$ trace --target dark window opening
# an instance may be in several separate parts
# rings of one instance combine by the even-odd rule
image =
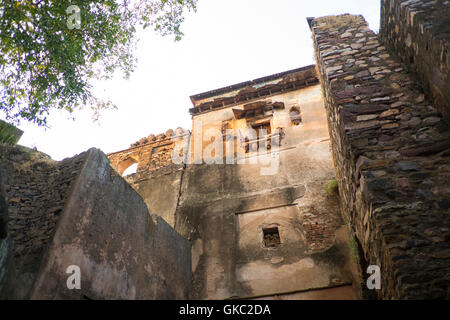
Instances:
[[[271,134],[271,128],[270,121],[268,121],[268,122],[256,125],[252,125],[252,128],[256,131],[257,139],[264,137]]]
[[[295,126],[299,125],[302,121],[301,113],[299,108],[295,107],[293,107],[292,109],[291,107],[289,114],[291,121],[291,123]]]
[[[245,151],[246,153],[259,151],[260,148],[260,144],[265,145],[267,150],[270,150],[271,146],[270,147],[271,127],[270,120],[262,123],[255,124],[251,124],[251,128],[254,130],[249,139],[247,136],[245,139]]]
[[[281,243],[278,227],[275,227],[271,228],[267,228],[263,229],[263,236],[264,246],[270,248],[276,247],[280,245]]]

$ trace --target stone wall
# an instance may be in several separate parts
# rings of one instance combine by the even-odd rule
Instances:
[[[8,221],[8,205],[6,199],[6,198],[3,187],[3,178],[0,174],[0,239],[4,239],[7,237],[8,233],[7,227]]]
[[[428,96],[444,116],[448,123],[450,122],[450,1],[444,0],[418,0],[414,1],[396,0],[382,0],[380,37],[388,48],[395,52],[412,72],[413,72]]]
[[[300,164],[294,176],[288,167],[279,171],[275,179],[258,177],[259,166],[245,165],[205,165],[188,165],[184,176],[182,194],[176,214],[175,229],[193,243],[192,254],[194,283],[190,298],[197,299],[215,299],[240,298],[279,294],[290,292],[329,288],[353,282],[349,266],[351,262],[348,249],[348,239],[345,235],[345,226],[340,216],[340,211],[336,199],[326,197],[327,179],[333,179],[331,171],[322,171],[322,177],[315,176],[320,181],[310,181],[304,177],[308,174]],[[282,245],[274,248],[268,248],[263,245],[263,227],[273,225],[278,227]],[[286,163],[297,164],[294,151],[282,158]],[[298,178],[298,184],[285,184],[288,176],[294,179]]]
[[[152,134],[148,137],[133,143],[129,149],[108,154],[112,166],[119,174],[123,175],[126,168],[134,163],[138,164],[136,173],[125,176],[126,181],[139,193],[146,203],[150,212],[157,214],[173,227],[180,189],[189,148],[190,132],[181,128],[174,130],[169,130],[164,134],[160,134],[156,136]],[[176,164],[173,160],[176,152]]]
[[[416,79],[411,76],[397,58],[389,53],[379,40],[376,34],[370,30],[362,16],[342,15],[314,19],[311,24],[318,68],[325,96],[334,165],[344,211],[363,250],[367,264],[380,266],[382,274],[382,287],[378,294],[380,298],[388,299],[433,298],[449,298],[450,240],[450,168],[449,163],[450,131],[439,112],[422,93]]]
[[[163,168],[152,173],[145,179],[137,181],[132,180],[133,176],[127,179],[144,200],[150,212],[157,214],[163,218],[168,224],[174,227],[175,223],[175,214],[180,196],[180,189],[184,173],[184,167],[180,166],[174,171],[174,167],[168,168]]]
[[[327,184],[334,178],[329,149],[327,122],[319,84],[277,94],[263,93],[254,100],[235,105],[194,113],[192,135],[200,138],[191,140],[191,151],[196,148],[203,157],[204,164],[187,164],[183,177],[179,203],[175,217],[175,229],[192,242],[193,289],[190,298],[199,299],[218,299],[255,297],[318,289],[353,284],[350,268],[352,264],[348,247],[349,240],[336,198],[327,194]],[[269,100],[279,102],[285,109],[268,111],[272,128],[283,128],[284,136],[280,147],[265,151],[244,154],[241,162],[237,162],[239,154],[235,154],[235,164],[221,164],[215,161],[207,162],[213,158],[210,147],[215,145],[214,154],[224,154],[228,144],[217,138],[212,142],[204,130],[213,129],[220,134],[223,121],[234,121],[230,128],[246,129],[252,117],[236,120],[233,112],[255,101],[262,104]],[[271,228],[277,228],[280,242],[271,247],[266,245],[264,232]],[[289,113],[292,107],[298,107],[301,112],[301,123],[297,125],[292,123]],[[350,289],[346,298],[355,299],[355,294]],[[206,99],[213,101],[219,100],[213,95]],[[270,81],[276,82],[280,80],[273,76]],[[324,290],[320,296],[325,297],[328,290]],[[224,88],[219,94],[227,96]],[[314,74],[309,66],[308,73]],[[234,85],[230,90],[236,90]],[[201,121],[201,127],[196,126]]]
[[[97,149],[90,149],[86,155],[86,160],[72,189],[71,194],[63,210],[53,239],[46,253],[37,279],[31,294],[31,299],[186,299],[191,283],[191,266],[190,243],[184,239],[159,217],[150,215],[144,201],[110,166],[106,155]],[[66,269],[72,265],[79,266],[81,274],[81,290],[69,290],[66,285],[68,276]]]
[[[8,207],[5,194],[4,194],[2,177],[0,174],[0,299],[4,299],[8,297],[8,293],[10,289],[13,268],[12,265],[11,242],[11,238],[8,232]]]
[[[187,144],[189,135],[189,131],[178,127],[175,131],[169,130],[165,133],[159,134],[156,136],[152,134],[145,138],[140,139],[138,142],[131,144],[129,149],[108,154],[112,166],[121,176],[127,168],[137,162],[138,167],[136,173],[130,177],[129,182],[136,182],[151,177],[152,173],[160,169],[170,167],[174,170],[179,169],[185,161],[179,161],[181,163],[173,163],[172,154],[175,147],[179,146],[179,156],[181,160],[184,160],[184,154],[188,148]]]
[[[59,162],[53,161],[46,155],[24,147],[0,145],[0,174],[3,176],[8,203],[9,219],[9,233],[14,242],[12,251],[18,275],[23,281],[23,288],[19,285],[24,291],[16,293],[20,296],[27,295],[26,291],[29,287],[39,269],[43,255],[53,236],[59,218],[69,194],[71,185],[77,176],[85,159],[85,154]]]
[[[184,239],[159,217],[150,215],[145,203],[132,187],[110,167],[108,159],[101,151],[94,149],[72,158],[57,162],[42,153],[20,146],[0,145],[0,179],[5,187],[5,197],[0,193],[1,230],[0,249],[0,297],[10,299],[182,299],[187,297],[191,284],[191,258],[190,243]],[[80,290],[68,290],[66,269],[72,265],[80,266],[82,286]],[[5,228],[6,216],[4,203],[7,203],[9,216],[8,228]]]

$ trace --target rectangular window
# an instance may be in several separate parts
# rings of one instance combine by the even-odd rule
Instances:
[[[250,140],[246,138],[246,144],[245,151],[246,153],[251,152],[255,152],[259,151],[260,145],[261,144],[266,146],[266,150],[270,149],[271,126],[270,120],[265,120],[267,121],[250,124],[251,128],[256,132],[252,132],[255,136]]]
[[[278,247],[281,243],[278,227],[273,227],[271,228],[267,228],[263,229],[263,236],[264,246],[268,248]]]
[[[259,139],[271,134],[271,128],[270,121],[266,121],[268,122],[252,125],[252,127],[256,132],[257,138]],[[259,136],[262,134],[264,134],[264,136]]]

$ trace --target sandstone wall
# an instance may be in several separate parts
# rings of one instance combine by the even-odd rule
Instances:
[[[380,35],[383,42],[387,45],[389,49],[396,53],[420,82],[427,95],[444,116],[448,123],[450,123],[450,2],[445,0],[420,0],[416,1],[394,0],[382,0],[382,7]]]
[[[143,138],[137,142],[132,144],[129,149],[108,154],[112,166],[121,176],[129,166],[135,163],[138,165],[137,172],[128,178],[130,182],[135,182],[149,178],[154,172],[160,169],[169,167],[175,170],[181,167],[182,161],[179,163],[173,163],[172,154],[175,147],[178,146],[178,156],[183,159],[188,147],[187,143],[188,141],[189,131],[179,128],[174,131],[169,129],[166,133],[160,134],[156,136],[152,134],[145,138]]]
[[[163,134],[153,135],[142,139],[135,143],[133,143],[129,149],[109,154],[108,157],[111,161],[111,165],[119,174],[123,175],[126,168],[134,163],[137,163],[137,172],[123,177],[143,198],[150,212],[158,214],[160,216],[173,227],[183,173],[189,148],[190,131],[179,128],[176,131],[170,130]],[[173,155],[176,153],[176,158],[173,162]]]
[[[407,299],[412,298],[449,298],[450,238],[450,215],[449,188],[450,170],[449,161],[450,131],[439,112],[422,93],[416,79],[411,76],[400,62],[386,50],[361,16],[344,15],[319,18],[311,22],[318,69],[325,95],[334,166],[339,186],[344,211],[363,249],[367,264],[380,266],[382,273],[382,288],[378,293],[381,298]]]
[[[188,164],[183,177],[179,204],[175,217],[175,229],[192,242],[192,266],[194,274],[194,283],[191,298],[200,299],[217,299],[253,297],[327,288],[344,285],[351,285],[353,281],[349,266],[351,262],[344,222],[341,218],[337,199],[327,194],[327,184],[334,179],[330,156],[326,115],[319,86],[310,87],[270,96],[271,101],[282,101],[286,108],[279,113],[287,116],[284,139],[280,150],[271,149],[268,154],[246,154],[247,164]],[[194,116],[193,134],[199,129],[194,126],[198,117],[203,121],[203,128],[220,128],[223,120],[228,120],[233,114],[230,109],[242,105],[237,105]],[[281,244],[268,248],[264,243],[264,229],[277,226]],[[295,105],[301,110],[302,122],[298,125],[290,125],[288,110]],[[354,292],[348,290],[346,298],[355,298]],[[199,150],[212,142],[206,138]],[[190,146],[192,150],[198,142],[194,139]],[[267,96],[259,96],[258,101],[263,101]],[[202,156],[210,161],[207,152]],[[270,166],[273,170],[262,174]],[[322,297],[328,295],[324,289]],[[279,118],[276,112],[272,118]]]

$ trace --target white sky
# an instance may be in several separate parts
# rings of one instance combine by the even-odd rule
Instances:
[[[172,37],[163,38],[148,28],[142,35],[137,51],[139,61],[137,69],[128,80],[119,79],[98,84],[94,89],[103,96],[111,99],[118,105],[118,110],[103,112],[99,123],[94,123],[88,108],[74,113],[75,121],[69,119],[66,112],[57,111],[52,113],[48,122],[51,128],[47,129],[24,123],[19,126],[25,132],[19,143],[29,147],[36,147],[58,161],[95,147],[107,153],[128,148],[130,144],[152,133],[156,134],[180,127],[191,129],[191,117],[188,110],[192,105],[188,96],[307,65],[314,64],[311,34],[305,17],[318,17],[326,15],[348,13],[363,15],[373,30],[378,31],[380,16],[380,0],[199,0],[197,13],[188,14],[182,28],[186,36],[179,42],[174,42]]]

